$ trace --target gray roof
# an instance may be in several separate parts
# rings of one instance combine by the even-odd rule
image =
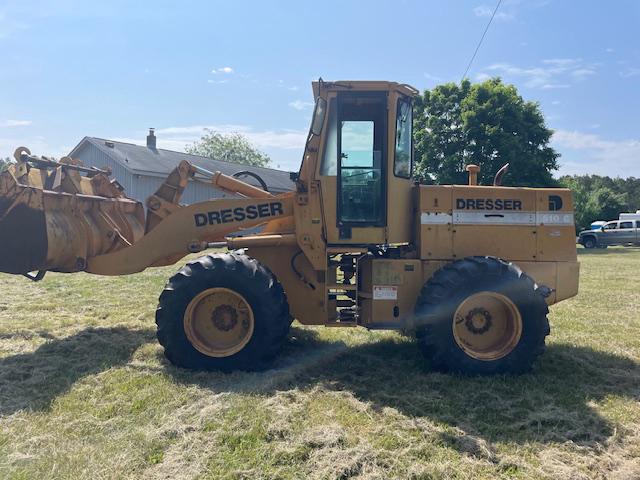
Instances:
[[[289,172],[263,167],[251,166],[211,159],[211,158],[158,148],[154,149],[144,146],[93,137],[84,137],[68,156],[72,157],[88,143],[93,145],[129,170],[136,174],[156,176],[166,176],[183,160],[211,172],[219,171],[227,175],[232,175],[240,171],[246,170],[257,174],[264,180],[270,191],[278,192],[294,190],[296,185],[290,180]],[[240,179],[253,185],[260,185],[251,177],[245,176]]]

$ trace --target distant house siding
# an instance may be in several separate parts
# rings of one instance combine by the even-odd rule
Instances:
[[[162,183],[163,179],[159,178],[135,175],[133,175],[133,184],[134,186],[131,192],[126,192],[128,196],[129,196],[143,202],[151,195],[155,192]]]
[[[189,204],[204,201],[215,198],[233,198],[238,196],[227,193],[219,189],[200,181],[190,181],[182,197],[183,198],[182,203]]]
[[[112,178],[115,178],[124,188],[126,193],[130,195],[134,187],[132,182],[133,178],[132,174],[126,168],[90,143],[86,142],[84,146],[79,151],[74,154],[74,158],[80,159],[86,166],[100,168],[109,167],[112,172]]]
[[[232,196],[214,187],[201,182],[190,181],[182,196],[180,203],[185,204],[190,204],[204,201],[215,198],[228,198]],[[164,178],[142,175],[133,174],[133,188],[130,195],[127,191],[128,196],[144,202],[149,196],[156,192],[164,180]]]
[[[88,142],[75,153],[74,157],[81,160],[87,166],[99,168],[109,167],[112,171],[112,175],[124,188],[127,196],[144,203],[146,199],[156,191],[165,179],[163,177],[132,173],[95,146]],[[180,203],[189,204],[200,202],[215,198],[228,198],[233,196],[203,182],[199,181],[190,181],[182,196]]]

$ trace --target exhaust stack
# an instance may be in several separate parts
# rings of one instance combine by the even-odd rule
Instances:
[[[477,185],[478,183],[478,174],[480,170],[480,167],[476,165],[472,164],[466,166],[466,170],[468,173],[468,183],[470,186]]]

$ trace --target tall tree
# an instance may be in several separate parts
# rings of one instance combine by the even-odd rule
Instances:
[[[254,147],[245,136],[239,133],[234,133],[226,134],[209,130],[207,129],[199,141],[187,146],[185,149],[187,153],[209,157],[213,159],[246,165],[259,166],[265,166],[269,164],[270,160],[269,156],[261,152]]]
[[[0,172],[4,171],[6,169],[10,162],[10,158],[9,157],[3,158],[0,157]]]
[[[506,163],[510,163],[510,170],[503,182],[509,185],[542,186],[556,185],[551,173],[558,168],[557,159],[559,155],[549,144],[553,132],[546,127],[542,113],[537,103],[524,100],[518,93],[515,86],[504,84],[498,77],[475,85],[464,79],[461,84],[449,83],[425,91],[416,101],[414,127],[416,146],[417,174],[427,183],[466,183],[465,165],[473,163],[481,167],[479,184],[490,184],[499,168]]]
[[[574,198],[575,219],[577,230],[587,229],[594,220],[616,220],[621,212],[634,212],[640,209],[640,179],[631,177],[625,179],[594,175],[576,175],[574,176],[564,176],[559,179],[560,184],[572,190]]]

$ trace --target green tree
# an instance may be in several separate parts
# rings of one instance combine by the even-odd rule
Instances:
[[[226,134],[209,130],[207,129],[199,141],[187,146],[185,150],[190,154],[205,156],[213,159],[235,163],[254,166],[267,166],[270,162],[269,156],[261,152],[254,147],[245,136],[239,133],[234,133]]]
[[[4,171],[8,166],[11,161],[9,157],[3,158],[0,157],[0,172]]]
[[[634,212],[640,208],[640,179],[631,177],[625,179],[594,175],[564,176],[559,179],[560,184],[572,190],[574,197],[574,205],[576,225],[578,230],[587,229],[594,220],[613,220],[618,218],[621,212]]]
[[[505,85],[498,77],[475,85],[464,79],[461,84],[449,83],[425,91],[417,100],[415,107],[414,133],[415,137],[416,173],[427,183],[466,183],[467,176],[464,167],[472,163],[481,166],[479,184],[491,184],[495,174],[504,163],[510,163],[510,170],[502,183],[510,185],[537,186],[551,186],[556,184],[551,174],[558,168],[557,159],[559,155],[549,144],[553,132],[546,127],[542,113],[537,103],[523,100],[514,85]]]

